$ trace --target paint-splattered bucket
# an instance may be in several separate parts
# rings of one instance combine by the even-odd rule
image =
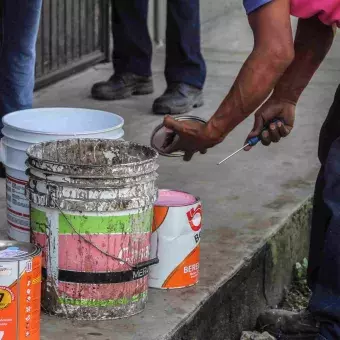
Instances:
[[[168,190],[160,190],[157,201],[154,206],[153,231],[151,245],[151,256],[159,257],[159,264],[150,268],[149,286],[154,288],[171,289],[188,287],[198,283],[199,277],[200,247],[200,235],[202,224],[202,205],[200,199],[190,194],[184,192]]]
[[[40,340],[40,309],[41,287],[41,249],[33,244],[10,241],[0,241],[0,340],[20,340],[24,339],[31,340]]]
[[[144,310],[147,299],[149,265],[157,261],[150,259],[150,243],[153,209],[153,204],[157,196],[157,190],[155,186],[157,163],[157,152],[148,147],[133,143],[108,140],[80,139],[40,143],[29,148],[27,161],[29,180],[26,193],[31,203],[31,224],[34,241],[43,247],[43,271],[45,278],[42,298],[44,309],[53,314],[83,320],[99,320],[127,317]]]

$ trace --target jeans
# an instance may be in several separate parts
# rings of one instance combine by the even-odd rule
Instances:
[[[319,158],[321,163],[321,167],[316,184],[314,199],[310,249],[308,275],[309,284],[312,290],[312,296],[309,308],[312,313],[320,320],[321,324],[319,339],[335,340],[340,338],[340,85],[335,95],[334,101],[321,130],[319,144]]]
[[[202,89],[204,84],[206,75],[206,66],[200,50],[200,23],[199,0],[167,0],[166,55],[165,76],[167,83],[182,82],[196,87]],[[113,64],[116,74],[120,74],[128,72],[134,73],[141,76],[151,76],[152,45],[147,26],[148,0],[112,0],[112,29],[114,41]]]
[[[35,67],[35,46],[39,25],[39,21],[41,10],[42,0],[0,0],[0,7],[1,12],[0,21],[0,112],[0,119],[6,114],[15,111],[31,108],[33,96]],[[3,124],[0,124],[1,129]]]

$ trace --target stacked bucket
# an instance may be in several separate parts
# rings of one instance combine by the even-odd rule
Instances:
[[[200,235],[202,220],[202,206],[198,198],[186,193],[169,190],[158,190],[156,186],[158,154],[153,148],[134,143],[117,140],[123,136],[123,120],[118,116],[112,115],[116,121],[115,128],[73,133],[78,139],[69,139],[72,132],[66,129],[61,133],[25,131],[23,127],[14,126],[15,117],[5,123],[2,151],[7,172],[8,218],[14,225],[12,216],[30,218],[31,242],[42,248],[42,303],[45,310],[55,315],[82,320],[105,320],[131,316],[142,311],[147,301],[148,287],[167,289],[183,288],[196,284],[199,278]],[[28,229],[20,233],[10,224],[10,237],[19,241],[28,241]],[[12,199],[14,190],[20,191],[20,201]],[[24,152],[31,144],[27,151],[28,159],[24,164]],[[17,164],[13,161],[15,152],[20,159]],[[17,210],[25,202],[25,212]],[[18,182],[15,187],[9,182],[14,180]],[[65,111],[65,117],[71,113]]]

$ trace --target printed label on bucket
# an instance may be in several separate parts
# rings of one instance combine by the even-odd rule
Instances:
[[[29,216],[29,203],[25,196],[25,187],[28,182],[8,176],[7,175],[6,182],[7,208],[7,219],[9,226],[9,237],[18,241],[28,242],[29,240],[30,223]]]
[[[153,209],[141,210],[135,209],[131,210],[106,213],[68,212],[61,214],[58,210],[41,207],[31,204],[31,223],[34,242],[42,247],[43,253],[43,267],[47,274],[46,285],[50,278],[59,277],[56,285],[51,284],[52,289],[43,290],[43,302],[45,309],[59,315],[64,315],[66,309],[76,317],[82,318],[80,311],[85,308],[96,310],[96,316],[90,317],[107,319],[125,316],[125,312],[134,314],[144,308],[147,298],[149,268],[144,268],[134,272],[125,262],[134,264],[148,260],[150,256],[150,240]],[[52,305],[48,302],[55,289],[58,293],[59,298],[56,304]],[[105,277],[101,273],[106,273]]]
[[[201,202],[197,201],[196,203],[186,206],[167,207],[159,206],[154,206],[153,232],[151,242],[151,258],[157,254],[160,262],[150,268],[149,286],[154,288],[171,289],[187,287],[197,284],[199,279],[200,243],[202,223],[202,207]]]

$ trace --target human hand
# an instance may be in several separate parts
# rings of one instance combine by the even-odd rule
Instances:
[[[261,141],[263,145],[267,146],[271,144],[272,142],[275,143],[279,142],[281,138],[288,136],[293,128],[294,124],[295,116],[295,104],[271,97],[261,106],[255,114],[255,119],[253,128],[247,138],[248,139],[256,136],[260,136]],[[269,124],[268,129],[263,130],[266,124]],[[251,149],[251,146],[249,146],[244,149],[247,151]],[[275,119],[278,120],[274,123],[269,123]]]
[[[167,153],[171,153],[183,150],[184,154],[183,160],[190,161],[195,152],[199,152],[202,154],[206,153],[208,148],[210,148],[219,143],[219,141],[208,133],[207,125],[201,122],[191,120],[179,121],[167,115],[164,119],[164,125],[168,130],[162,149]]]

